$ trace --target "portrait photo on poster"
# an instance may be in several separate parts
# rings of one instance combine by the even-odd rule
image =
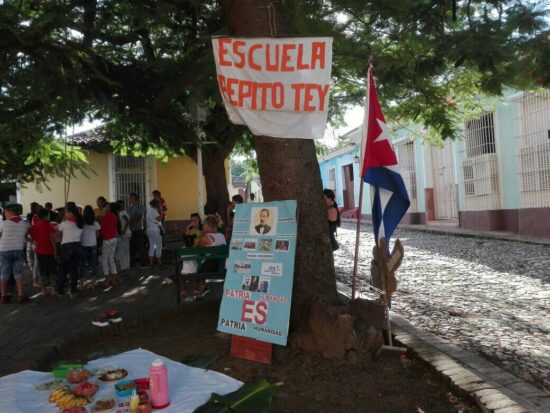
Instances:
[[[278,207],[259,207],[257,208],[251,208],[251,214],[250,235],[268,235],[277,235],[277,227]]]
[[[243,248],[243,239],[242,239],[235,238],[231,240],[230,248],[233,250],[242,250]]]
[[[290,240],[286,239],[277,239],[275,245],[275,250],[279,252],[288,252],[289,250],[289,248]]]
[[[253,238],[249,239],[245,239],[244,242],[243,249],[246,250],[251,251],[255,251],[257,247],[256,242],[257,240]]]
[[[260,238],[259,241],[259,250],[262,251],[271,251],[272,249],[273,240],[270,238]]]

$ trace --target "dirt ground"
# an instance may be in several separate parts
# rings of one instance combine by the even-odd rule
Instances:
[[[384,355],[364,368],[350,367],[345,361],[324,359],[317,354],[294,351],[286,347],[274,346],[273,362],[270,366],[233,358],[229,354],[231,337],[216,331],[218,308],[217,303],[205,303],[197,306],[182,307],[182,311],[168,317],[130,327],[120,326],[120,331],[111,328],[99,339],[68,347],[45,367],[50,367],[62,361],[84,361],[140,347],[179,361],[184,357],[195,356],[220,355],[219,359],[210,368],[245,382],[249,382],[264,378],[272,382],[284,382],[274,398],[271,412],[330,412],[417,413],[456,412],[479,413],[479,409],[450,391],[437,376],[419,362],[396,354]]]

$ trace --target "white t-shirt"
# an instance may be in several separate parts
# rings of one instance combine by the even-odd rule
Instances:
[[[81,238],[82,230],[73,222],[66,220],[58,225],[58,230],[62,232],[62,239],[61,244],[76,242],[80,242]]]
[[[146,226],[148,230],[152,229],[156,227],[157,229],[160,225],[160,214],[159,214],[157,209],[150,207],[148,207],[146,213]]]
[[[126,220],[122,218],[125,217],[126,217],[128,221],[126,231],[121,235],[129,235],[131,232],[129,220],[130,219],[128,213],[127,214],[126,210],[123,210],[119,212],[119,219],[121,223],[121,228],[125,228],[124,227],[126,224]]]
[[[208,233],[207,236],[211,239],[212,243],[210,246],[215,246],[226,245],[226,239],[224,235],[218,232],[214,232],[216,233]]]
[[[97,245],[97,240],[96,231],[100,230],[100,224],[95,220],[93,225],[84,225],[82,229],[80,240],[82,247],[93,247]]]
[[[26,242],[26,235],[28,231],[28,225],[26,221],[21,220],[17,223],[10,220],[0,221],[0,231],[1,235],[0,240],[0,251],[8,251],[23,250],[25,246]]]

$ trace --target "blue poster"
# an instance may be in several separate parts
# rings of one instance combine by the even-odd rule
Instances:
[[[292,293],[297,227],[296,215],[297,205],[295,200],[261,203],[238,204],[236,208],[225,282],[218,324],[219,331],[251,338],[286,346],[287,340]]]

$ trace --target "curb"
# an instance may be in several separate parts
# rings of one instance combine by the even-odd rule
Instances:
[[[434,372],[438,374],[441,380],[457,392],[477,405],[483,413],[550,413],[550,393],[525,382],[509,373],[492,363],[469,351],[461,349],[449,342],[416,327],[403,317],[392,312],[391,319],[393,336],[396,342],[407,349],[408,356],[419,360]],[[343,301],[350,301],[351,291],[347,285],[337,282],[339,295]],[[532,399],[541,401],[535,404]]]
[[[550,413],[550,393],[524,382],[493,364],[470,352],[460,349],[452,344],[431,334],[418,329],[400,315],[392,314],[392,326],[396,341],[408,349],[408,354],[422,361],[434,371],[438,373],[442,380],[448,384],[456,391],[464,396],[472,399],[484,413]],[[536,404],[527,397],[539,397],[541,404]],[[500,378],[498,382],[489,377],[489,373]]]
[[[437,235],[457,236],[458,237],[483,239],[488,240],[498,240],[512,242],[519,242],[536,245],[550,246],[550,239],[546,238],[524,237],[520,235],[512,234],[509,236],[496,232],[478,232],[471,230],[465,230],[459,227],[451,227],[454,228],[458,228],[459,230],[453,230],[443,227],[432,227],[424,225],[420,226],[408,224],[399,224],[398,229],[429,233]],[[355,229],[356,221],[349,219],[342,219],[342,222],[347,225],[352,225],[355,227],[345,227],[346,229],[353,230]],[[373,224],[369,221],[362,221],[361,226],[363,228]]]

